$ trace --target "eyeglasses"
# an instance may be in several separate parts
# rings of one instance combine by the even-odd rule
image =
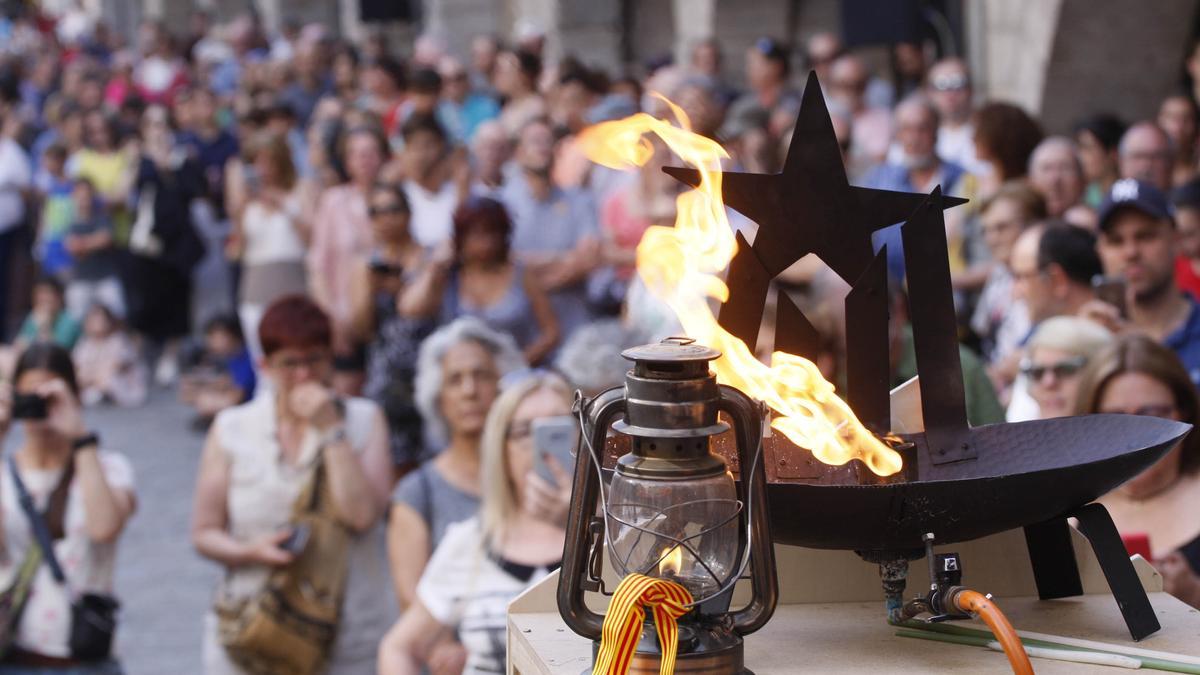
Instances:
[[[1165,404],[1150,404],[1127,410],[1105,409],[1099,412],[1109,414],[1126,414],[1165,418],[1170,418],[1174,416],[1176,409],[1175,405]]]
[[[368,215],[371,217],[377,217],[385,215],[390,215],[404,213],[408,213],[408,209],[400,204],[394,204],[387,206],[379,206],[381,207],[371,206],[368,209]]]
[[[1010,273],[1014,281],[1026,281],[1041,277],[1046,274],[1046,270],[1042,269],[1036,269],[1029,271],[1019,271],[1011,268]]]
[[[522,441],[532,437],[532,423],[529,421],[520,421],[514,422],[510,425],[507,436],[507,440],[518,441]]]
[[[1055,380],[1061,380],[1077,373],[1086,365],[1087,359],[1083,356],[1076,356],[1053,364],[1045,365],[1035,365],[1028,361],[1021,363],[1020,372],[1035,382],[1040,382],[1049,372],[1054,375]]]
[[[314,368],[324,364],[330,359],[330,355],[326,353],[312,354],[306,356],[292,356],[282,357],[275,359],[273,364],[275,368],[288,371],[294,371],[303,367]]]

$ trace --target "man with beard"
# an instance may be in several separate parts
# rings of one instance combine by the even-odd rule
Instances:
[[[1114,184],[1100,210],[1099,218],[1100,236],[1096,246],[1107,276],[1124,279],[1126,287],[1126,317],[1119,317],[1117,308],[1110,306],[1110,322],[1121,328],[1146,334],[1174,350],[1188,370],[1193,382],[1200,383],[1200,306],[1175,285],[1174,268],[1178,245],[1174,214],[1165,194],[1152,184],[1134,179],[1122,179]]]
[[[939,114],[929,99],[917,93],[904,99],[895,109],[895,141],[899,148],[895,161],[879,164],[864,177],[863,186],[872,188],[908,192],[927,193],[940,184],[945,194],[954,194],[956,186],[966,171],[957,164],[940,159],[935,151],[939,124]],[[888,248],[888,271],[897,278],[903,278],[904,264],[900,227],[895,225],[876,232],[874,239],[876,250],[886,244]]]

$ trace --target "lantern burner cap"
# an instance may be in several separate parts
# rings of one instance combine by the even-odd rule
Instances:
[[[658,379],[686,379],[706,376],[709,370],[708,362],[720,357],[721,353],[715,349],[696,343],[694,339],[686,337],[668,337],[658,343],[633,347],[622,352],[623,357],[634,362],[633,372],[637,376]]]
[[[720,357],[722,353],[712,348],[696,343],[694,339],[686,337],[668,337],[657,343],[638,346],[627,349],[621,353],[623,357],[634,362],[650,362],[663,363],[692,362],[696,361],[707,362]]]

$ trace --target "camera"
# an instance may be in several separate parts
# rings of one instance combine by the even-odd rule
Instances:
[[[35,394],[16,394],[13,399],[11,419],[38,420],[48,418],[48,402],[46,398]]]
[[[391,276],[399,276],[403,274],[404,268],[400,265],[378,260],[372,260],[369,264],[369,268],[373,273]]]

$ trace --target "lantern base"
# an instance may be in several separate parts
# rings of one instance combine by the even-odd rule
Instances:
[[[681,623],[679,627],[679,645],[675,663],[675,673],[707,673],[723,675],[754,675],[744,665],[744,643],[741,637],[722,627],[713,625],[700,626]],[[629,669],[629,675],[660,675],[661,651],[654,624],[649,621],[644,624],[643,632]],[[593,663],[600,646],[598,642],[593,642]],[[591,673],[590,669],[584,672]]]

